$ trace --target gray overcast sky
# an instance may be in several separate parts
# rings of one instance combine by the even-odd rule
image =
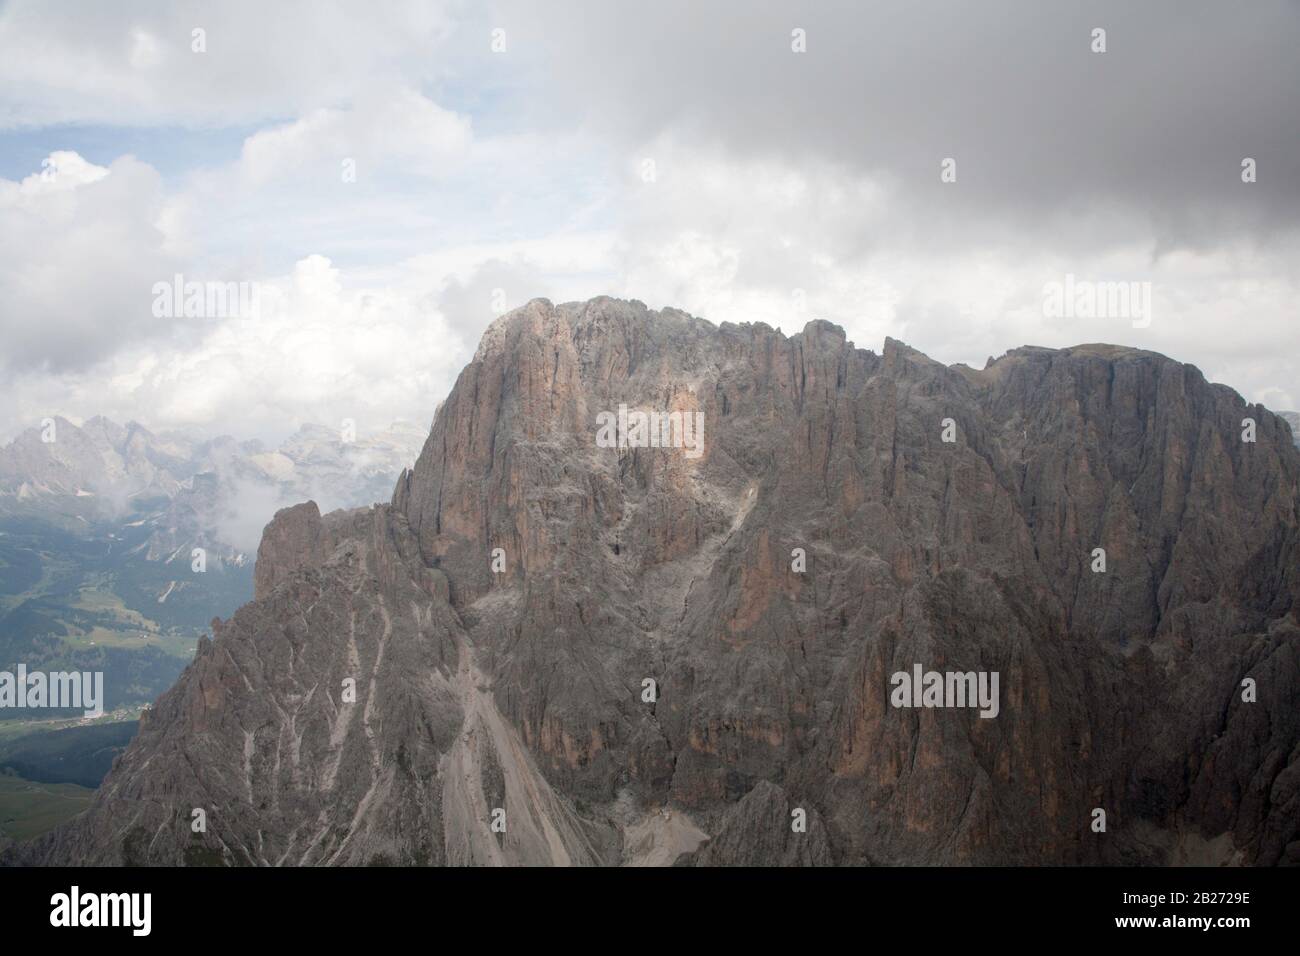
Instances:
[[[1015,346],[1106,341],[1160,350],[1274,408],[1300,407],[1300,336],[1295,309],[1300,227],[1300,3],[990,3],[414,3],[44,4],[0,3],[0,377],[0,440],[50,414],[109,416],[274,438],[299,422],[353,418],[365,429],[402,417],[426,423],[499,305],[609,293],[682,308],[714,321],[762,320],[794,333],[812,316],[842,323],[859,346],[876,349],[891,334],[944,361],[980,363]],[[1044,287],[1066,279],[1151,283],[1151,319],[1051,317],[1043,310]],[[257,283],[257,315],[156,316],[153,285],[180,273],[188,280]],[[940,182],[941,161],[956,160],[957,182]],[[1256,160],[1257,182],[1242,183],[1242,158]],[[1105,29],[1105,53],[1093,52],[1093,29]]]

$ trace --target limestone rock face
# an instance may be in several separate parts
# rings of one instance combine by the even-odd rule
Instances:
[[[254,572],[254,599],[262,599],[270,594],[278,582],[286,579],[301,568],[317,565],[327,556],[329,550],[322,541],[323,527],[319,510],[315,502],[311,501],[280,511],[265,530],[258,551]]]
[[[855,348],[838,327],[816,320],[792,337],[761,324],[716,326],[683,313],[604,298],[556,306],[539,299],[495,322],[439,412],[420,458],[384,506],[321,517],[312,503],[281,512],[264,532],[254,601],[218,627],[176,686],[162,697],[82,818],[9,857],[38,862],[609,864],[636,858],[695,865],[1300,863],[1300,455],[1283,420],[1167,357],[1106,345],[1016,350],[980,369],[942,365],[891,339],[880,354]],[[892,676],[926,671],[998,674],[997,716],[968,707],[894,707]],[[599,429],[624,407],[703,421],[702,441],[691,447],[603,447]],[[1254,443],[1241,440],[1244,417],[1258,422]],[[192,830],[193,809],[206,808],[206,833]]]

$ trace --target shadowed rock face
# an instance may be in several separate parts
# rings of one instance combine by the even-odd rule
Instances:
[[[256,600],[220,624],[176,686],[160,700],[82,818],[13,855],[23,861],[119,863],[792,864],[1300,862],[1299,455],[1282,420],[1161,355],[1103,345],[1014,351],[981,370],[944,366],[891,339],[881,355],[854,348],[835,325],[814,321],[792,338],[763,325],[713,325],[682,313],[602,298],[558,307],[539,299],[495,322],[439,413],[422,455],[385,506],[321,517],[312,503],[279,513],[259,550]],[[975,709],[891,707],[891,674],[923,670],[999,673],[998,716],[984,720]],[[665,447],[598,448],[597,416],[620,407],[704,415],[702,455]],[[206,809],[207,833],[192,832],[192,809]],[[1257,421],[1256,442],[1241,441],[1245,417]],[[505,809],[505,832],[490,829],[494,808]],[[1094,808],[1106,810],[1106,832],[1093,832]],[[1094,548],[1105,549],[1105,572],[1093,572]],[[1254,680],[1257,701],[1243,701],[1244,679]]]

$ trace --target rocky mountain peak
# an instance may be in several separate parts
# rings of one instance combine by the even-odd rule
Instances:
[[[963,863],[1300,862],[1300,660],[1300,457],[1282,420],[1172,359],[1111,346],[1014,350],[981,370],[945,366],[890,338],[879,355],[853,346],[837,326],[813,320],[793,337],[761,324],[719,324],[628,300],[554,304],[540,298],[494,321],[438,413],[420,456],[383,506],[322,516],[311,502],[277,514],[259,549],[256,600],[236,613],[158,706],[83,818],[29,851],[42,859],[171,862],[210,856],[227,863]],[[985,708],[900,705],[895,678],[932,672],[999,678]],[[201,837],[186,825],[192,806],[222,807]],[[1112,823],[1104,835],[1089,828],[1099,807]]]

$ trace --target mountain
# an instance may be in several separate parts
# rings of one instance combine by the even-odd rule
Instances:
[[[275,450],[230,438],[194,439],[175,433],[154,433],[138,423],[119,424],[98,416],[79,426],[60,417],[28,430],[0,450],[0,669],[12,671],[20,661],[29,668],[102,670],[110,710],[149,702],[173,683],[214,616],[227,616],[252,596],[252,551],[263,524],[283,505],[310,496],[337,506],[357,506],[387,495],[398,473],[416,457],[424,434],[408,424],[346,442],[341,432],[307,424]],[[11,720],[31,712],[6,708],[0,715]]]
[[[1300,456],[1282,419],[1165,356],[1110,345],[1017,349],[979,369],[943,365],[892,339],[879,354],[854,347],[837,326],[816,320],[792,337],[762,324],[713,324],[678,311],[604,298],[556,306],[538,299],[494,322],[437,415],[422,452],[384,505],[323,515],[312,501],[278,512],[258,547],[254,600],[215,627],[175,686],[160,698],[82,817],[10,853],[9,862],[105,864],[1132,864],[1300,862],[1300,488]],[[898,693],[914,673],[939,672],[939,694],[914,707]],[[682,413],[651,447],[637,412]],[[976,709],[946,673],[994,693]],[[1256,420],[1255,442],[1242,441],[1246,417]]]
[[[79,426],[59,416],[45,426],[26,430],[0,452],[0,518],[35,518],[78,532],[95,523],[144,520],[151,528],[151,556],[180,547],[208,545],[230,557],[240,548],[254,549],[258,532],[276,506],[315,496],[340,508],[387,496],[394,475],[411,462],[426,434],[409,423],[397,423],[384,431],[354,439],[324,426],[307,423],[275,449],[266,449],[259,441],[237,441],[227,436],[195,440],[177,433],[155,434],[134,421],[124,426],[98,416]],[[242,512],[251,493],[256,510],[271,505],[271,510],[248,519]],[[245,534],[243,526],[256,520],[255,531]]]
[[[1282,411],[1277,414],[1284,419],[1290,426],[1294,443],[1300,448],[1300,412],[1290,411]]]

